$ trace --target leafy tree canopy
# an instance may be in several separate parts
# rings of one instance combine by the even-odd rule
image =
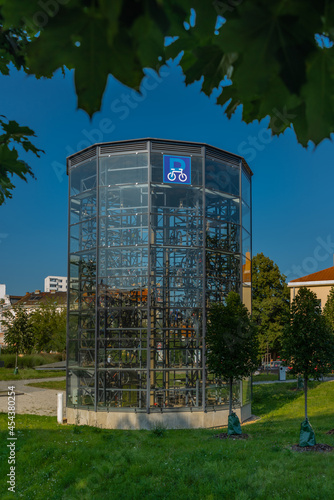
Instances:
[[[282,357],[292,369],[292,374],[301,374],[304,378],[305,410],[305,418],[308,419],[307,402],[308,380],[312,377],[319,378],[332,370],[334,365],[334,336],[327,320],[321,312],[316,294],[305,287],[299,289],[291,307],[290,321],[286,326],[282,338]],[[308,430],[313,433],[312,427]],[[308,422],[302,424],[308,426]],[[303,435],[301,431],[301,440]]]
[[[59,309],[56,303],[50,301],[40,305],[31,315],[30,319],[33,331],[34,339],[34,346],[37,351],[43,351],[41,350],[49,351],[51,350],[61,352],[65,351],[66,347],[66,309],[59,310]]]
[[[12,181],[13,175],[15,175],[27,182],[27,176],[35,178],[30,166],[18,157],[22,151],[34,153],[38,158],[43,151],[37,148],[30,142],[30,138],[35,136],[34,131],[25,126],[21,126],[15,121],[11,120],[7,120],[5,116],[0,115],[0,206],[8,198],[12,198],[12,191],[15,187]],[[10,64],[14,65],[17,69],[26,68],[25,55],[25,50],[29,40],[26,30],[21,27],[4,27],[4,21],[0,9],[0,73],[4,75],[9,75],[10,71]]]
[[[42,150],[37,149],[30,141],[28,137],[35,136],[34,132],[27,127],[21,126],[15,121],[3,119],[0,118],[0,126],[3,132],[0,136],[0,205],[4,202],[6,198],[12,198],[12,191],[15,187],[12,181],[13,174],[26,181],[28,176],[35,177],[29,165],[24,161],[19,158],[19,152],[16,146],[18,146],[26,152],[33,152],[38,158]]]
[[[233,433],[234,419],[238,421],[238,417],[232,415],[232,385],[234,379],[240,379],[251,375],[258,365],[258,345],[256,335],[256,329],[251,321],[249,313],[246,307],[241,301],[240,297],[236,292],[232,291],[226,296],[226,304],[220,303],[212,303],[208,311],[208,318],[206,332],[206,355],[208,370],[213,373],[218,377],[229,381],[229,431]]]
[[[158,69],[168,58],[182,54],[181,65],[188,83],[203,79],[202,90],[208,95],[223,83],[223,90],[218,100],[229,117],[240,104],[243,104],[243,118],[247,123],[270,115],[270,128],[274,134],[279,134],[292,124],[300,142],[305,146],[310,139],[316,144],[334,132],[334,49],[332,45],[334,34],[334,3],[323,0],[292,0],[285,2],[278,0],[233,0],[206,2],[202,0],[136,0],[48,0],[44,1],[0,0],[4,29],[13,33],[6,47],[13,62],[24,66],[27,72],[40,76],[51,77],[58,68],[75,68],[75,81],[79,107],[86,110],[90,115],[99,110],[108,75],[111,74],[123,83],[133,88],[139,88],[144,68]],[[20,30],[25,34],[23,44],[13,35]],[[166,48],[166,36],[174,37]],[[13,39],[18,46],[18,53],[11,43]],[[21,45],[26,49],[22,54]]]
[[[219,377],[226,379],[239,379],[251,375],[252,371],[257,367],[258,357],[258,347],[256,337],[256,330],[252,323],[247,309],[236,292],[231,291],[226,298],[226,305],[219,303],[215,303],[211,304],[209,309],[206,335],[207,355],[207,363],[209,370]]]
[[[201,79],[203,92],[209,96],[215,88],[223,89],[217,101],[229,118],[241,104],[243,120],[247,123],[270,116],[269,127],[273,134],[279,134],[292,124],[299,142],[306,146],[310,140],[317,144],[334,131],[334,3],[323,0],[290,0],[286,2],[279,0],[233,0],[206,2],[201,0],[59,0],[0,0],[0,73],[9,74],[10,64],[38,77],[51,77],[58,68],[74,69],[78,106],[91,116],[99,110],[109,74],[128,86],[139,90],[145,67],[158,70],[168,59],[181,55],[180,64],[185,75],[186,85]],[[12,153],[8,169],[8,150],[4,148],[5,161],[0,155],[0,187],[3,199],[9,196],[13,186],[8,176],[15,174],[26,180],[26,174],[32,175]]]
[[[297,374],[302,374],[307,381],[310,377],[318,378],[331,371],[334,364],[334,336],[332,331],[318,304],[318,300],[315,294],[307,288],[303,287],[298,292],[291,306],[290,321],[284,330],[282,338],[282,356],[292,368],[292,373]]]
[[[333,331],[334,331],[334,286],[333,286],[330,291],[327,301],[324,307],[323,313],[329,322]]]
[[[33,347],[33,338],[31,325],[29,316],[25,310],[21,307],[16,307],[14,311],[6,311],[3,315],[2,325],[4,328],[4,341],[17,355],[21,353],[30,353]],[[17,365],[17,358],[16,363]]]
[[[258,334],[260,351],[263,355],[268,349],[272,354],[280,351],[281,346],[280,342],[284,326],[288,320],[289,310],[289,291],[285,282],[285,277],[280,271],[276,264],[261,252],[252,258],[252,316],[258,328]]]

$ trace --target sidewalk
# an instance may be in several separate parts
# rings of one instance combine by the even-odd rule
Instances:
[[[65,414],[65,391],[63,391],[31,387],[27,384],[44,381],[65,380],[65,377],[56,377],[52,378],[5,381],[0,381],[0,412],[7,412],[8,399],[7,397],[8,387],[15,386],[16,400],[16,413],[21,414],[31,414],[57,417],[57,393],[63,392],[64,410]],[[297,379],[290,379],[285,381],[281,381],[277,380],[273,381],[263,381],[253,382],[253,385],[284,383],[293,383],[297,384]],[[325,377],[323,381],[334,381],[334,377]]]
[[[266,381],[262,381],[252,382],[253,385],[271,384],[282,383],[296,383],[297,385],[297,379],[288,379],[284,381],[276,380]],[[334,380],[334,376],[332,377],[325,377],[320,381],[332,381]],[[311,380],[313,380],[312,378]]]
[[[57,416],[57,393],[62,392],[63,394],[64,408],[65,406],[65,391],[62,391],[51,389],[46,389],[28,386],[27,384],[44,381],[65,380],[65,377],[56,377],[52,378],[19,380],[9,381],[0,381],[0,412],[7,412],[8,399],[7,398],[8,387],[15,386],[15,393],[17,394],[15,402],[15,410],[17,414],[32,414],[50,416]]]

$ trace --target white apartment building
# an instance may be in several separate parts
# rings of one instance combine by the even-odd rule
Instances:
[[[57,276],[49,276],[45,278],[44,283],[44,292],[50,292],[54,291],[65,292],[67,291],[67,277]]]

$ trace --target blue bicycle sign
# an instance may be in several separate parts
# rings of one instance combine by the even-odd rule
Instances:
[[[168,155],[163,155],[163,183],[184,184],[191,184],[191,157],[176,156]]]

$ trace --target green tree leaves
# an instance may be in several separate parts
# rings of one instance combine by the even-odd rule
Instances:
[[[59,310],[59,308],[56,303],[50,301],[42,304],[31,314],[30,318],[34,340],[34,348],[38,351],[43,351],[41,350],[63,352],[66,348],[66,309]]]
[[[317,5],[312,0],[302,4],[298,1],[289,2],[253,0],[239,3],[234,8],[226,9],[224,14],[226,21],[220,29],[214,43],[220,52],[220,60],[231,58],[231,64],[225,76],[231,75],[231,85],[224,87],[217,103],[225,106],[225,111],[230,117],[239,105],[243,105],[242,115],[245,122],[260,120],[266,116],[274,117],[275,109],[281,111],[285,108],[290,120],[278,126],[271,121],[269,126],[274,134],[278,134],[293,123],[299,141],[305,146],[310,139],[317,144],[334,130],[332,101],[325,88],[330,87],[334,72],[327,59],[332,59],[330,48],[319,47],[315,38],[316,33],[330,32],[332,24],[326,16],[325,7],[320,1]],[[196,26],[187,36],[187,43],[184,49],[185,65],[181,59],[181,65],[186,74],[186,81],[200,78],[200,72],[194,74],[195,63],[189,68],[190,53],[197,60],[198,44]],[[216,82],[210,85],[213,71],[203,66],[202,74],[204,78],[203,91],[210,95]],[[327,60],[327,69],[312,70],[318,58]],[[321,113],[323,99],[330,104],[325,113]],[[317,128],[317,121],[322,121],[321,126]],[[182,47],[182,41],[178,40],[178,47]]]
[[[333,332],[327,320],[321,311],[316,294],[305,287],[301,287],[292,304],[290,315],[290,322],[287,323],[282,338],[282,357],[292,369],[292,374],[301,374],[304,378],[305,408],[305,418],[308,419],[307,410],[307,393],[308,381],[310,377],[319,378],[332,370],[334,363],[334,337]]]
[[[331,327],[334,333],[334,287],[332,287],[329,294],[328,298],[323,310],[323,313],[326,318],[331,326]]]
[[[253,257],[252,262],[252,316],[257,326],[260,349],[261,354],[264,354],[268,347],[270,353],[276,353],[280,351],[281,343],[281,337],[285,323],[288,319],[289,311],[289,291],[285,282],[285,276],[281,274],[279,268],[272,260],[260,253]]]
[[[206,334],[207,358],[207,365],[210,371],[219,377],[227,379],[239,379],[250,375],[257,366],[258,358],[258,346],[256,338],[256,329],[252,323],[247,309],[241,301],[239,295],[235,292],[230,292],[226,298],[226,305],[218,303],[211,304],[208,313],[207,330]]]
[[[50,301],[42,304],[32,312],[27,312],[24,308],[16,306],[13,310],[6,311],[3,315],[5,319],[2,322],[4,329],[4,340],[16,353],[26,353],[34,350],[39,351],[51,351],[64,352],[66,348],[66,308],[60,309],[56,303]]]
[[[0,53],[0,69],[6,72],[10,61],[38,77],[43,76],[51,77],[57,69],[66,67],[75,70],[75,82],[79,106],[90,115],[99,110],[109,74],[132,88],[139,89],[146,66],[157,70],[167,58],[182,54],[180,64],[184,72],[186,84],[203,79],[202,90],[208,95],[224,82],[218,101],[229,117],[241,103],[243,118],[247,123],[268,116],[272,119],[269,126],[274,134],[279,134],[292,124],[301,143],[306,146],[310,139],[316,144],[334,131],[333,85],[334,74],[332,44],[334,37],[334,7],[323,2],[293,0],[289,2],[257,0],[206,3],[200,0],[169,0],[163,3],[158,0],[116,0],[112,2],[105,0],[89,1],[71,0],[66,2],[33,0],[22,4],[21,0],[0,0],[0,5],[4,31],[0,32],[4,47]],[[277,126],[275,110],[283,111],[290,118]],[[166,48],[165,36],[177,38]],[[323,35],[328,43],[319,43],[319,35]]]
[[[334,47],[330,48],[320,49],[309,58],[307,65],[307,81],[303,86],[301,92],[305,105],[305,120],[307,124],[307,130],[304,132],[305,136],[304,144],[307,137],[312,137],[315,143],[319,143],[324,137],[328,137],[333,132],[334,120]],[[297,125],[296,130],[299,130]]]
[[[4,328],[4,341],[17,355],[21,353],[30,353],[33,347],[33,340],[32,329],[29,317],[26,311],[22,308],[18,307],[15,312],[9,311],[4,312],[4,320],[2,320],[2,325]],[[16,367],[17,365],[17,358],[16,360]]]
[[[12,181],[12,177],[16,175],[27,182],[27,176],[35,178],[33,173],[28,164],[19,158],[19,153],[15,146],[22,147],[25,152],[31,152],[39,157],[42,150],[38,149],[30,142],[29,137],[35,136],[34,132],[26,126],[20,126],[16,121],[7,121],[0,118],[0,124],[3,132],[0,136],[0,205],[4,202],[6,198],[12,198],[12,191],[15,187]]]
[[[293,127],[300,143],[306,146],[310,140],[317,144],[334,133],[334,6],[328,2],[310,0],[270,1],[261,0],[204,2],[200,0],[90,0],[32,0],[26,3],[19,0],[0,0],[0,72],[7,75],[11,64],[39,77],[51,77],[57,69],[74,69],[78,106],[91,116],[100,108],[109,75],[113,76],[124,84],[138,90],[144,75],[144,69],[149,67],[157,71],[168,58],[181,55],[180,64],[185,75],[186,85],[201,79],[203,92],[209,96],[216,87],[222,89],[217,101],[229,118],[241,104],[243,120],[247,123],[270,116],[269,127],[274,135],[280,134],[289,126]],[[13,186],[10,181],[3,179],[2,199],[8,196]],[[166,37],[173,37],[173,43],[166,44]],[[278,120],[277,115],[284,116],[284,120]]]
[[[318,378],[330,371],[334,363],[334,337],[333,333],[320,309],[316,295],[307,288],[301,287],[292,304],[290,316],[290,323],[287,324],[282,337],[282,356],[292,368],[292,373],[297,374],[302,374],[306,380],[312,377]]]

